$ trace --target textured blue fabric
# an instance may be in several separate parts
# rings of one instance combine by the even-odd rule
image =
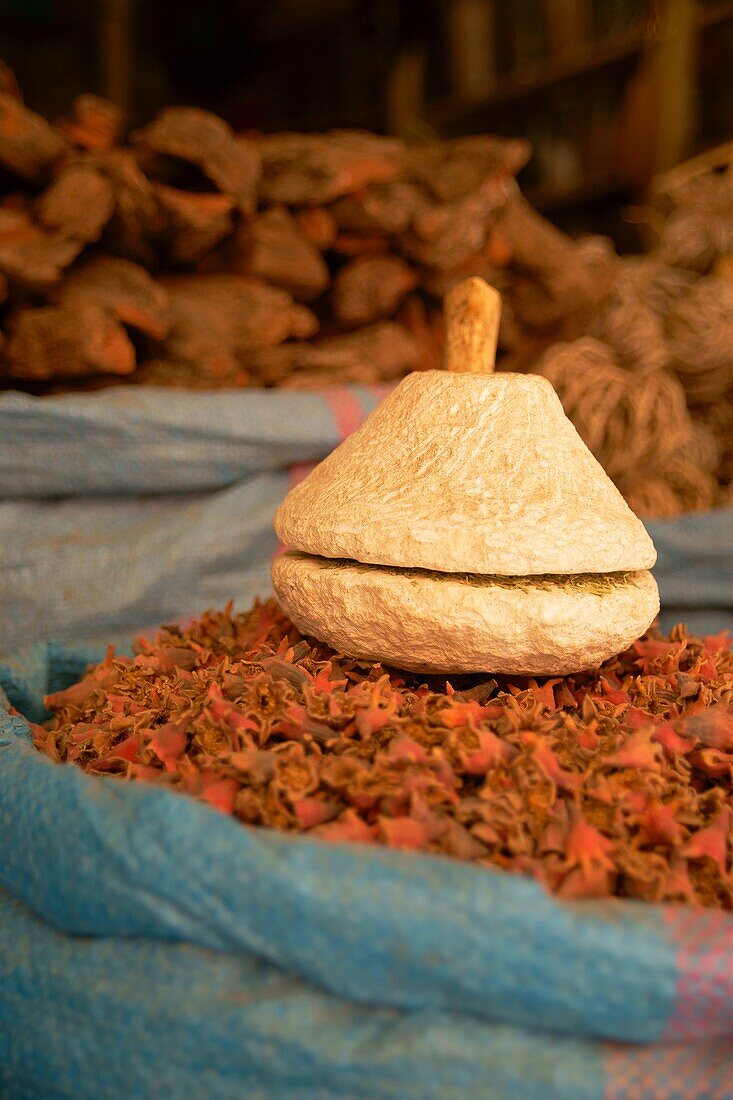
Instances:
[[[603,1051],[596,1045],[487,1023],[467,1015],[429,1010],[401,1013],[379,1006],[361,1007],[309,986],[242,952],[213,952],[183,944],[160,946],[149,940],[86,939],[58,934],[0,891],[0,971],[5,976],[0,992],[0,1094],[18,1100],[178,1098],[197,1100],[361,1100],[508,1100],[603,1100]]]
[[[194,392],[123,385],[98,393],[39,398],[11,391],[0,394],[0,497],[21,499],[97,495],[108,496],[192,492],[222,488],[258,472],[281,469],[291,464],[319,460],[342,439],[328,397],[314,393],[254,389],[226,392]],[[377,394],[371,388],[351,387],[348,391],[367,413],[377,404]]]
[[[240,608],[269,591],[269,562],[276,545],[272,525],[273,512],[289,487],[292,464],[321,460],[376,404],[379,394],[368,388],[353,387],[321,394],[248,390],[231,393],[196,393],[121,386],[98,394],[39,398],[11,392],[0,396],[0,653],[10,653],[39,640],[82,641],[142,630],[168,619],[199,612],[234,598]],[[681,619],[700,632],[733,627],[733,509],[719,512],[648,524],[660,554],[656,574],[660,586],[665,627]]]
[[[680,1014],[688,1027],[698,1013],[705,1043],[671,1047],[658,1042],[681,1009],[680,945],[669,931],[669,908],[626,902],[560,904],[531,881],[440,858],[319,842],[242,826],[195,800],[147,785],[87,776],[74,766],[57,766],[34,751],[26,721],[0,706],[0,1094],[9,1097],[239,1096],[271,1098],[432,1097],[727,1097],[733,1090],[733,916],[717,921],[707,985]],[[42,713],[42,694],[74,680],[97,650],[45,644],[0,670],[0,680],[11,703]]]

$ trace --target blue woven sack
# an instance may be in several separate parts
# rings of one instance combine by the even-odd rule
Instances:
[[[89,776],[73,765],[56,765],[33,749],[26,721],[2,708],[0,715],[0,1092],[10,1097],[267,1097],[422,1098],[733,1097],[733,915],[627,901],[562,903],[550,897],[534,882],[444,858],[322,842],[246,827],[188,797],[147,785]],[[71,683],[95,653],[87,648],[38,646],[33,661],[0,672],[14,702],[40,711],[42,693]]]

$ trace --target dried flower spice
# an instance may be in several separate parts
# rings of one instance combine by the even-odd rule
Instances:
[[[272,600],[235,616],[231,607],[208,613],[186,627],[163,626],[153,640],[139,639],[134,658],[108,656],[76,684],[46,698],[54,718],[33,730],[38,749],[57,762],[71,762],[91,773],[161,784],[200,799],[243,822],[335,841],[371,843],[447,856],[532,877],[565,898],[620,896],[733,909],[733,653],[726,635],[698,638],[677,626],[667,638],[654,631],[595,672],[539,682],[529,678],[427,678],[348,659],[299,634]]]

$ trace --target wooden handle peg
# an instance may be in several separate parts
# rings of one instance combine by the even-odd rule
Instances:
[[[494,368],[501,309],[501,297],[498,291],[480,278],[474,277],[457,284],[445,297],[445,323],[446,327],[445,364],[446,369],[453,372],[492,373]]]

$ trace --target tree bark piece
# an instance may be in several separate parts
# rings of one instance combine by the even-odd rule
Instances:
[[[613,281],[612,264],[596,254],[598,250],[573,241],[535,211],[521,197],[515,197],[502,208],[497,220],[497,235],[503,237],[510,256],[510,265],[516,275],[509,297],[514,311],[519,320],[533,329],[548,330],[560,324],[562,333],[569,326],[582,327],[585,319],[609,293]]]
[[[179,190],[159,183],[153,183],[153,190],[168,223],[163,234],[163,247],[167,260],[173,265],[185,265],[197,263],[223,240],[232,233],[234,227],[233,212],[235,203],[231,196],[217,193],[196,193]]]
[[[332,299],[334,316],[343,324],[353,326],[368,324],[380,319],[392,316],[405,296],[416,287],[418,279],[416,273],[399,257],[392,254],[386,254],[355,259],[342,268],[334,280]]]
[[[6,92],[0,94],[0,163],[15,174],[34,184],[44,183],[50,176],[54,166],[67,152],[68,146],[63,136],[45,120],[24,106],[16,96]]]
[[[485,247],[493,224],[499,212],[517,192],[516,183],[510,176],[490,176],[468,196],[450,204],[432,202],[424,205],[413,218],[409,230],[399,238],[399,248],[410,258],[423,265],[445,270],[459,266]]]
[[[162,358],[182,361],[196,366],[203,375],[219,376],[247,364],[247,355],[252,349],[277,345],[289,337],[308,338],[317,330],[317,320],[307,308],[295,304],[286,292],[238,275],[191,275],[165,278],[162,284],[170,296],[172,327],[162,346]]]
[[[276,207],[262,213],[250,226],[242,227],[236,237],[237,253],[241,248],[246,258],[242,270],[248,270],[252,275],[287,289],[295,298],[307,301],[319,296],[329,285],[330,275],[320,251],[301,231],[297,222],[284,207]]]
[[[62,377],[77,378],[98,374],[127,375],[135,369],[135,351],[123,328],[111,313],[91,303],[63,306],[52,306],[21,310],[11,318],[6,360],[8,374],[13,378],[42,380]]]
[[[405,182],[396,181],[369,186],[354,194],[339,199],[331,206],[331,212],[340,230],[350,233],[371,234],[397,234],[405,231],[424,200],[415,186]]]
[[[404,173],[408,179],[426,189],[436,201],[450,204],[461,201],[480,191],[488,179],[515,176],[529,159],[531,148],[527,141],[519,139],[506,139],[489,135],[476,135],[414,147],[407,155]]]
[[[253,143],[236,137],[225,122],[209,112],[195,108],[173,107],[162,110],[150,125],[132,135],[132,140],[140,147],[155,153],[176,157],[198,166],[211,181],[224,193],[232,196],[243,213],[250,215],[255,212],[257,201],[257,185],[260,172],[260,161]]]
[[[361,131],[334,130],[323,134],[282,133],[255,138],[254,142],[262,159],[261,197],[270,202],[297,205],[326,204],[343,195],[357,191],[368,184],[394,179],[400,170],[405,147],[398,139],[385,138]]]
[[[140,168],[134,153],[127,150],[116,149],[93,159],[93,163],[114,185],[116,200],[115,211],[105,234],[105,242],[111,250],[126,258],[143,264],[149,267],[156,267],[158,262],[157,250],[153,243],[165,230],[166,220],[151,184]]]
[[[423,298],[417,294],[412,294],[404,301],[394,319],[413,336],[420,348],[420,358],[413,369],[424,370],[435,370],[443,368],[445,335],[442,313],[437,309],[428,309]]]
[[[70,115],[57,121],[57,128],[70,143],[93,153],[105,152],[112,148],[120,138],[122,132],[124,117],[122,110],[115,104],[104,98],[90,94],[82,94],[74,100]]]
[[[85,259],[68,273],[58,289],[56,297],[62,306],[75,306],[90,303],[110,311],[125,325],[136,329],[157,340],[163,340],[170,328],[170,302],[165,290],[159,283],[155,282],[144,268],[122,258],[100,255]]]
[[[420,349],[418,343],[406,329],[392,322],[382,322],[345,335],[327,337],[311,343],[298,342],[275,348],[256,351],[245,362],[260,384],[309,389],[348,383],[372,384],[393,379],[412,370],[420,361]]]
[[[33,223],[24,212],[3,208],[0,211],[0,270],[14,286],[35,293],[45,293],[58,282],[64,269],[75,260],[82,248],[82,242],[68,239],[58,234],[47,233]]]
[[[374,255],[388,251],[390,247],[390,241],[389,237],[382,235],[367,236],[347,233],[339,233],[332,245],[333,251],[341,255],[349,257],[356,257]]]
[[[329,272],[320,252],[302,233],[292,215],[284,207],[274,207],[259,215],[255,220],[239,229],[233,241],[234,269],[243,274],[248,274],[288,290],[295,298],[308,301],[319,296],[328,286],[330,279]]]
[[[332,247],[338,232],[338,227],[331,211],[321,207],[313,206],[298,210],[294,215],[301,234],[315,246],[319,251],[325,252]]]
[[[113,184],[92,165],[80,161],[65,166],[37,202],[36,211],[39,222],[49,231],[59,231],[63,236],[86,242],[98,241],[104,227],[112,216],[115,206],[115,194]]]

